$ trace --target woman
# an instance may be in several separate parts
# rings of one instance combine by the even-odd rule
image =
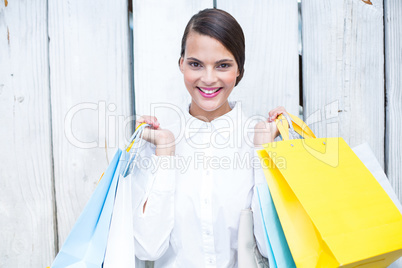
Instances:
[[[139,259],[155,260],[155,267],[237,267],[237,236],[240,210],[251,207],[254,211],[255,235],[261,253],[267,256],[257,201],[254,191],[255,185],[265,180],[256,160],[255,147],[272,141],[279,134],[272,120],[285,111],[281,106],[272,110],[267,121],[258,123],[255,127],[255,134],[244,131],[245,116],[241,112],[241,103],[229,103],[228,98],[234,88],[240,81],[244,74],[245,46],[244,37],[241,27],[231,15],[224,11],[216,9],[205,9],[191,18],[184,32],[179,63],[180,70],[183,74],[185,85],[192,99],[186,111],[185,138],[177,140],[172,131],[162,128],[155,117],[143,116],[137,120],[137,125],[144,122],[152,125],[144,133],[144,139],[154,146],[153,162],[158,163],[166,162],[171,163],[179,158],[187,164],[184,172],[179,172],[177,166],[159,167],[153,174],[144,175],[150,171],[138,169],[135,177],[134,196],[143,198],[134,201],[137,208],[134,218],[134,234],[136,242],[136,254]]]

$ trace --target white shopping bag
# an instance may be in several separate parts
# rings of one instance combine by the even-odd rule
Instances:
[[[394,190],[391,185],[386,175],[380,165],[371,149],[367,143],[365,143],[360,145],[353,148],[352,149],[362,162],[366,166],[386,192],[391,199],[402,214],[402,207],[401,203],[396,195]],[[402,268],[402,257],[395,262],[388,267],[390,268]]]
[[[402,207],[401,203],[396,195],[394,190],[390,184],[388,179],[382,168],[368,144],[366,143],[360,145],[353,148],[352,149],[362,162],[366,166],[376,179],[383,188],[394,203],[402,214]]]
[[[135,267],[135,254],[134,247],[133,224],[132,195],[131,190],[132,176],[130,175],[124,177],[120,174],[111,222],[107,245],[103,267],[106,268],[131,268]]]

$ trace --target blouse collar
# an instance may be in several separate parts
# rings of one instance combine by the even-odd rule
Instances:
[[[229,101],[229,105],[232,110],[225,114],[209,122],[203,121],[193,116],[189,113],[190,105],[188,105],[185,111],[185,117],[186,121],[185,124],[185,134],[186,138],[190,138],[198,133],[212,133],[216,132],[224,138],[227,139],[232,131],[236,131],[238,127],[238,122],[242,115],[241,109],[241,105],[236,102]]]

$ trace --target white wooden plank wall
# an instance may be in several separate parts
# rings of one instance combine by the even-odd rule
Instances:
[[[386,170],[388,177],[396,192],[402,202],[402,167],[401,163],[402,155],[402,144],[401,140],[402,128],[402,123],[401,119],[402,111],[402,2],[399,0],[385,0],[384,14],[385,22],[385,36],[386,88],[386,138],[385,136],[386,144],[385,150],[386,166]]]
[[[284,0],[280,1],[272,0],[263,1],[217,0],[217,7],[227,11],[235,17],[243,29],[246,41],[246,56],[245,71],[243,79],[231,94],[230,99],[241,101],[244,112],[250,116],[257,115],[268,116],[268,112],[277,106],[284,106],[291,113],[298,115],[299,111],[299,100],[298,35],[298,11],[297,0]]]
[[[116,141],[120,134],[116,134],[119,117],[126,117],[131,114],[131,108],[129,70],[128,12],[126,0],[112,1],[86,1],[73,0],[69,1],[49,1],[50,74],[51,90],[54,164],[56,183],[55,182],[59,238],[59,245],[61,246],[92,193],[102,173],[106,168],[119,144],[123,147],[123,140]],[[69,117],[77,107],[75,115],[70,121]],[[131,132],[130,126],[126,131]],[[118,128],[122,127],[121,121]],[[71,133],[76,138],[70,137]]]
[[[402,153],[402,144],[401,140],[402,126],[401,116],[402,116],[402,31],[402,2],[399,0],[384,0],[385,46],[385,63],[386,101],[385,105],[386,111],[385,154],[385,169],[389,180],[401,202],[402,202],[402,169],[401,165]],[[390,266],[390,268],[402,268],[402,257]]]
[[[55,238],[53,202],[52,170],[50,126],[49,83],[47,39],[47,13],[46,0],[34,0],[32,1],[0,1],[0,149],[0,267],[43,267],[51,262],[55,255]]]
[[[126,139],[132,132],[131,118],[133,102],[130,81],[130,61],[127,10],[127,0],[109,1],[55,1],[34,0],[30,1],[0,1],[0,148],[0,229],[0,267],[44,267],[51,264],[57,250],[62,244],[92,193],[100,176],[107,166],[117,147],[123,147]],[[402,114],[402,59],[402,3],[398,0],[385,0],[385,13],[381,0],[371,0],[372,6],[360,0],[333,1],[329,0],[303,0],[303,63],[304,115],[318,136],[343,136],[351,146],[368,142],[383,165],[385,144],[385,167],[391,182],[402,201],[402,170],[400,166],[402,147],[399,137],[402,129],[400,118]],[[246,56],[245,75],[230,99],[241,101],[248,115],[265,114],[279,104],[297,115],[299,94],[297,30],[297,0],[252,2],[217,0],[216,5],[232,14],[242,26],[246,37]],[[213,0],[191,1],[151,1],[133,1],[134,33],[134,79],[136,109],[138,115],[155,113],[166,128],[177,118],[173,107],[151,111],[152,104],[167,103],[183,108],[190,100],[177,64],[180,54],[181,37],[187,22],[194,13],[213,5]],[[384,50],[383,13],[385,17],[386,103],[384,93]]]
[[[161,123],[161,127],[169,129],[169,125],[179,118],[172,105],[183,109],[190,101],[190,96],[183,82],[183,77],[178,65],[178,61],[180,56],[181,40],[186,24],[192,15],[205,8],[213,8],[213,0],[191,1],[182,0],[168,1],[161,1],[151,0],[149,1],[133,1],[133,20],[134,78],[136,115],[156,115],[158,119]],[[161,106],[161,103],[168,103],[170,107],[164,108],[157,108],[152,112],[151,107]]]
[[[384,166],[384,128],[385,122],[384,101],[383,8],[382,0],[372,0],[372,6],[360,0],[333,1],[329,0],[302,0],[303,34],[303,89],[304,117],[319,137],[341,136],[352,146],[367,142],[373,150],[379,162]]]

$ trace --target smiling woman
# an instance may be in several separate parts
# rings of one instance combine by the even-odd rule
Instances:
[[[254,145],[245,141],[254,139],[254,144],[271,142],[277,134],[276,125],[265,120],[260,122],[255,136],[242,133],[243,125],[247,120],[241,109],[241,103],[229,102],[228,98],[243,76],[245,57],[245,42],[242,29],[236,20],[227,12],[217,9],[205,9],[194,15],[187,24],[183,35],[179,66],[182,73],[185,86],[191,97],[191,104],[183,111],[186,122],[175,122],[167,129],[163,129],[155,116],[141,116],[135,124],[146,123],[153,127],[144,129],[144,139],[156,146],[143,151],[140,158],[146,159],[151,155],[155,163],[167,158],[172,163],[185,158],[189,164],[184,172],[177,172],[176,164],[166,167],[158,166],[152,175],[146,168],[135,174],[134,192],[133,196],[141,197],[142,201],[137,201],[134,219],[134,232],[137,258],[144,260],[155,260],[156,267],[238,267],[238,230],[241,209],[253,209],[257,224],[254,231],[260,249],[264,257],[268,255],[264,238],[264,232],[258,223],[262,222],[260,217],[257,198],[255,193],[255,185],[265,180],[260,167],[253,165]],[[184,125],[186,135],[185,139],[175,138],[174,133]],[[274,117],[286,111],[282,107],[271,111],[270,116]],[[229,142],[232,137],[245,138],[236,145]],[[238,166],[235,161],[240,158],[244,159],[244,165]],[[223,165],[214,165],[211,161],[221,163]]]
[[[243,76],[244,71],[245,53],[245,39],[242,28],[235,19],[228,13],[222,10],[216,9],[206,9],[193,16],[186,26],[182,39],[181,48],[181,55],[179,62],[184,57],[186,49],[187,49],[188,35],[193,32],[213,38],[226,48],[232,55],[235,59],[239,70],[239,75],[236,81],[236,85],[239,83]]]
[[[184,76],[184,80],[186,87],[192,98],[190,109],[190,114],[197,117],[202,117],[210,121],[230,111],[231,109],[227,100],[234,87],[239,83],[243,75],[245,58],[245,41],[243,32],[241,27],[233,17],[228,13],[224,11],[216,9],[209,9],[198,13],[191,18],[186,27],[182,39],[181,56],[179,60],[180,69]]]
[[[230,111],[231,109],[227,100],[235,85],[239,72],[237,64],[232,53],[225,48],[219,41],[208,36],[200,34],[192,31],[188,36],[186,51],[184,55],[180,60],[180,69],[183,74],[185,85],[192,98],[190,109],[190,114],[197,117],[201,116],[210,121]]]

